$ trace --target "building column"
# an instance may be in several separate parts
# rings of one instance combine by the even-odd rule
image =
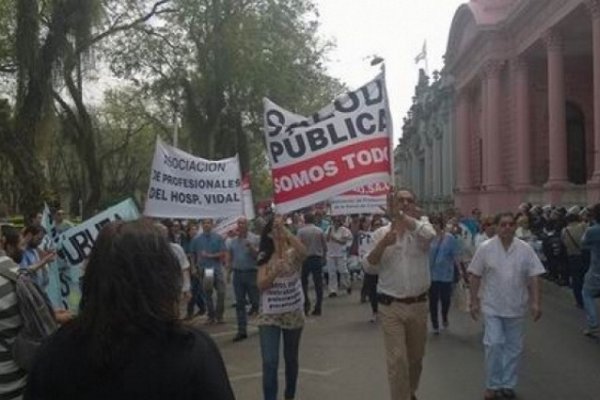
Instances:
[[[412,159],[413,157],[412,152],[409,147],[407,151],[406,169],[405,180],[405,185],[413,190],[415,189],[414,183],[413,180],[413,170]]]
[[[444,183],[443,196],[446,198],[453,198],[456,184],[456,161],[455,157],[456,151],[456,137],[455,135],[456,119],[454,115],[450,113],[454,103],[454,95],[452,92],[445,114],[444,120],[445,122],[443,134],[443,151],[444,167],[443,171],[444,175]]]
[[[446,160],[444,172],[445,172],[447,179],[446,188],[444,191],[444,195],[453,198],[456,185],[456,159],[455,157],[457,144],[456,143],[456,119],[454,115],[450,113],[454,103],[454,97],[453,95],[450,101],[447,117],[445,119],[447,123],[445,127],[444,137],[446,141],[444,147],[444,156]]]
[[[517,163],[516,188],[521,189],[525,189],[531,186],[532,182],[531,141],[530,116],[529,81],[529,66],[526,60],[522,57],[517,57],[512,63],[515,79],[515,92],[516,104],[515,111],[516,127]]]
[[[442,183],[440,189],[440,196],[445,198],[448,194],[448,187],[450,172],[450,163],[448,162],[450,157],[450,149],[448,145],[448,135],[450,131],[448,128],[448,122],[444,122],[444,125],[442,129],[442,137],[440,140],[440,145],[442,148],[440,157],[442,165],[441,169],[442,179]],[[446,113],[444,120],[447,121],[449,116]]]
[[[418,197],[421,198],[421,192],[419,178],[419,160],[418,156],[415,151],[413,151],[412,156],[411,162],[412,166],[411,171],[411,179],[414,191],[417,193]]]
[[[424,138],[425,142],[424,161],[424,186],[423,190],[424,196],[427,201],[432,201],[433,185],[433,162],[432,140],[425,135]]]
[[[497,189],[503,186],[502,167],[502,152],[501,125],[500,104],[501,106],[500,76],[503,66],[503,62],[495,60],[487,62],[484,68],[487,85],[487,115],[486,134],[483,141],[487,141],[484,147],[488,150],[485,155],[484,161],[488,166],[486,179],[483,184],[489,190]]]
[[[545,38],[547,48],[548,66],[549,141],[549,178],[546,186],[550,188],[561,188],[565,186],[568,180],[567,167],[566,109],[563,47],[563,43],[561,35],[555,31],[549,31]]]
[[[471,139],[470,112],[470,101],[468,93],[466,89],[462,89],[457,95],[456,112],[456,124],[457,128],[456,133],[457,146],[456,147],[455,158],[457,165],[457,187],[459,191],[466,191],[472,188],[471,170],[471,160],[470,143]]]
[[[440,186],[442,181],[441,172],[441,151],[440,153],[441,138],[437,137],[437,132],[434,136],[433,149],[433,194],[432,192],[434,198],[439,198],[441,194]]]
[[[593,45],[593,94],[594,98],[593,102],[594,106],[594,164],[593,173],[590,182],[600,186],[600,0],[588,0],[587,5],[592,18]]]

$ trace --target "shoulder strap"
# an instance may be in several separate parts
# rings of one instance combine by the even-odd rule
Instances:
[[[577,249],[580,250],[580,246],[579,245],[575,240],[570,232],[568,228],[570,227],[566,227],[565,230],[570,239]]]
[[[10,258],[6,257],[2,257],[1,259],[0,257],[0,276],[1,276],[13,282],[16,282],[18,278],[18,275],[10,270],[10,269],[15,267],[16,265]]]

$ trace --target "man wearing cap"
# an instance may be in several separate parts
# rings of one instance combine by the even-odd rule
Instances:
[[[398,189],[388,196],[388,215],[392,223],[373,232],[374,249],[367,255],[366,260],[369,270],[380,274],[377,289],[377,296],[380,306],[378,312],[380,317],[387,357],[388,378],[392,400],[414,400],[420,378],[427,334],[427,321],[428,315],[427,294],[430,284],[430,271],[428,265],[428,252],[430,243],[437,233],[426,218],[421,219],[415,203],[416,196],[408,189]]]

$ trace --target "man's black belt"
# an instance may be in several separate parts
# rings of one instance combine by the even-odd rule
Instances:
[[[419,303],[427,301],[427,291],[417,296],[411,297],[398,298],[381,293],[377,293],[377,297],[378,303],[385,305],[389,305],[394,302],[398,302],[404,304],[410,304]]]
[[[232,270],[236,273],[255,273],[258,271],[255,269],[246,270],[238,269],[234,269]]]

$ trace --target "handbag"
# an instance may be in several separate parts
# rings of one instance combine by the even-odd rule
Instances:
[[[467,313],[471,312],[470,311],[470,290],[468,284],[464,280],[460,280],[455,287],[454,293],[453,295],[454,299],[453,303],[459,311]]]

